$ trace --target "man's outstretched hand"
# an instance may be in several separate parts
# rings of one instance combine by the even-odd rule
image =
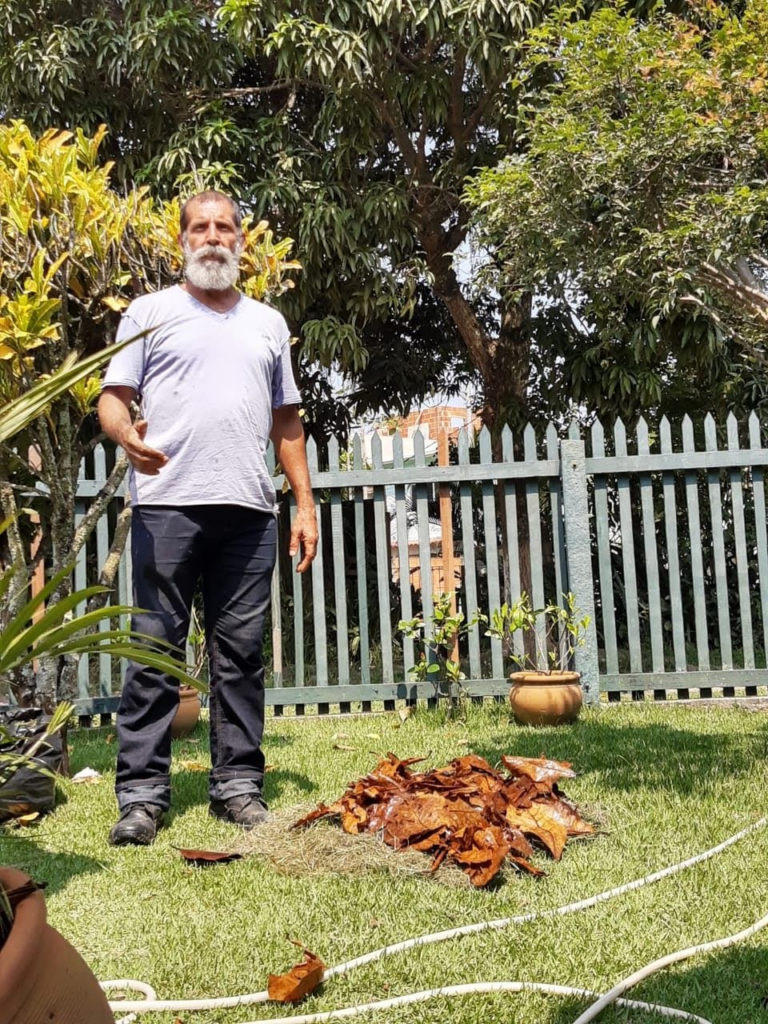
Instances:
[[[298,508],[296,516],[292,525],[289,548],[289,553],[292,558],[300,549],[302,557],[297,567],[297,573],[304,573],[309,567],[317,554],[318,534],[317,521],[315,508],[314,504]]]
[[[124,450],[130,462],[136,471],[148,475],[158,475],[161,469],[168,461],[168,457],[163,453],[144,444],[144,440],[148,427],[148,420],[138,420],[126,429],[120,436],[119,443]]]

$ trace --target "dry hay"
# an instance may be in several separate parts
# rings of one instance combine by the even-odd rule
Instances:
[[[293,825],[307,814],[311,807],[304,805],[270,812],[269,820],[242,836],[230,850],[248,857],[254,856],[268,863],[281,874],[297,877],[329,875],[353,876],[369,873],[383,873],[399,877],[422,877],[450,887],[472,888],[469,878],[456,866],[446,865],[438,872],[430,872],[431,857],[419,852],[406,849],[396,850],[386,845],[380,836],[375,834],[351,835],[329,822],[318,822],[308,829],[291,830]]]

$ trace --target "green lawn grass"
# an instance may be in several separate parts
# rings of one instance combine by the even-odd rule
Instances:
[[[765,713],[623,704],[585,712],[574,726],[548,730],[517,727],[503,704],[467,707],[465,721],[451,720],[441,711],[419,710],[402,725],[397,714],[341,719],[269,719],[266,740],[268,801],[277,808],[334,799],[350,780],[370,770],[378,753],[392,750],[402,757],[425,755],[430,767],[472,751],[495,763],[503,753],[571,760],[580,776],[564,787],[569,797],[608,827],[598,838],[570,844],[560,864],[537,854],[546,878],[512,877],[485,891],[444,886],[428,877],[375,874],[289,878],[256,857],[209,869],[187,868],[173,847],[224,848],[237,840],[235,829],[208,818],[205,774],[181,769],[179,761],[208,759],[204,722],[192,737],[175,745],[174,809],[152,849],[111,849],[105,839],[116,812],[112,788],[115,745],[108,730],[81,730],[71,734],[73,772],[90,765],[105,774],[99,785],[63,784],[64,801],[35,829],[0,831],[0,860],[48,882],[49,919],[81,952],[100,978],[142,978],[164,999],[228,995],[264,989],[269,972],[281,972],[300,959],[286,936],[303,941],[330,965],[407,937],[478,921],[560,906],[672,864],[718,843],[767,812],[768,720]],[[768,828],[687,872],[578,914],[469,937],[393,956],[329,982],[303,1005],[302,1012],[319,1011],[450,983],[501,980],[531,980],[604,990],[658,955],[742,930],[768,910]],[[764,1024],[768,1019],[768,930],[742,946],[686,962],[649,979],[631,993],[639,999],[685,1009],[721,1024]],[[396,1024],[440,1022],[570,1024],[587,1004],[577,999],[527,994],[462,998],[393,1010],[366,1019]],[[225,1012],[144,1014],[145,1024],[231,1024],[286,1014],[281,1006],[262,1005]],[[600,1020],[646,1024],[661,1018],[644,1012],[611,1009]]]

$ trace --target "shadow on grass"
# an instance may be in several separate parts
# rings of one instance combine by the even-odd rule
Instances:
[[[674,972],[656,975],[661,983],[647,982],[643,991],[657,993],[657,1001],[721,1022],[744,1024],[764,1024],[768,1018],[768,947],[756,948],[750,945],[740,944],[681,964]],[[734,933],[750,925],[752,921],[734,921],[729,931]],[[765,932],[761,932],[753,941],[766,943]],[[756,907],[755,918],[761,911]]]
[[[652,976],[636,988],[626,991],[625,997],[688,1012],[724,1024],[764,1024],[768,1017],[768,949],[759,949],[741,945],[681,964],[672,971],[663,971]],[[590,1004],[592,1000],[552,996],[551,1010],[547,1018],[548,1024],[571,1024]],[[623,1009],[605,1010],[600,1020],[614,1020],[661,1021],[669,1018]],[[734,923],[734,932],[748,923]]]
[[[491,740],[473,745],[472,750],[492,763],[498,763],[502,754],[532,757],[545,756],[552,759],[570,762],[580,775],[599,774],[601,786],[618,791],[654,788],[686,794],[701,792],[703,787],[727,777],[734,780],[753,773],[756,760],[768,758],[768,724],[751,732],[704,734],[693,728],[681,728],[677,723],[633,725],[627,722],[613,723],[606,718],[580,720],[570,726],[551,728],[511,728],[509,734],[496,732]]]
[[[74,876],[93,874],[102,871],[105,865],[93,858],[77,854],[58,852],[53,853],[43,847],[33,839],[27,838],[14,831],[0,829],[0,862],[3,866],[14,867],[28,874],[37,882],[46,882],[46,893],[52,895],[66,888]]]

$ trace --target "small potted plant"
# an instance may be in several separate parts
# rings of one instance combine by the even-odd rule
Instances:
[[[0,867],[0,1004],[3,1021],[11,1021],[15,1024],[37,1024],[41,1021],[55,1021],[61,1024],[113,1024],[114,1020],[105,995],[93,974],[74,948],[47,923],[45,902],[42,888],[21,871]],[[23,751],[0,752],[0,786],[11,789],[15,778],[22,770],[49,771],[35,757],[49,738],[64,727],[74,710],[72,705],[64,704],[57,708],[44,733]],[[0,738],[4,737],[4,727],[0,725]]]
[[[570,592],[565,595],[563,605],[551,604],[541,609],[534,610],[526,593],[511,605],[505,604],[493,612],[487,623],[486,635],[499,639],[508,644],[518,630],[530,638],[533,653],[513,654],[512,659],[520,669],[511,675],[512,684],[509,697],[515,717],[523,724],[542,725],[557,725],[575,721],[582,706],[580,674],[572,670],[573,656],[577,648],[583,645],[590,618],[579,616],[574,595]]]

